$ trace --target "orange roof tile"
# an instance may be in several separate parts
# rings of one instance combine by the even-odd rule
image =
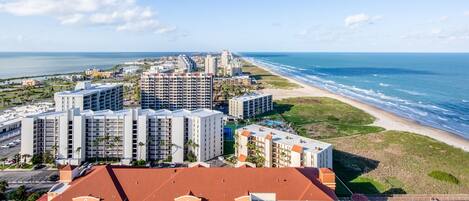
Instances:
[[[272,140],[272,133],[270,133],[266,135],[265,138],[265,139]]]
[[[292,151],[294,151],[298,153],[302,153],[303,151],[303,147],[298,145],[294,145],[292,148]]]
[[[241,134],[242,136],[249,137],[251,136],[251,132],[247,130],[244,130]]]
[[[314,168],[173,168],[159,169],[100,166],[93,168],[92,172],[70,183],[71,186],[52,200],[71,200],[75,197],[87,195],[107,200],[148,201],[152,200],[165,201],[172,201],[181,195],[187,195],[189,191],[196,197],[206,200],[231,201],[250,192],[275,192],[278,200],[319,200],[330,201],[338,199],[332,190],[320,183],[318,179],[318,170]]]
[[[247,157],[245,155],[241,154],[240,154],[238,158],[238,161],[242,162],[246,162]]]

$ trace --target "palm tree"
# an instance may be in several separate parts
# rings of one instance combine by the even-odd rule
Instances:
[[[98,158],[98,146],[100,142],[100,139],[99,138],[95,138],[93,141],[93,146],[95,149],[95,162],[97,162]]]
[[[0,159],[0,160],[2,163],[2,169],[6,168],[5,167],[5,163],[7,159],[8,158],[4,157]]]
[[[143,158],[141,156],[142,152],[141,148],[142,150],[142,147],[146,144],[142,142],[139,142],[138,144],[140,151],[139,155],[139,159]]]
[[[81,159],[81,153],[80,155],[81,151],[81,147],[77,147],[75,151],[76,152],[78,156],[77,155],[77,159]]]
[[[24,154],[22,155],[23,161],[25,164],[27,160],[27,158],[29,158],[32,156],[29,154]]]

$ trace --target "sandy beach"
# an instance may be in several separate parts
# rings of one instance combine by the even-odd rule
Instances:
[[[426,136],[464,150],[469,152],[469,141],[458,135],[438,129],[423,125],[409,119],[404,118],[370,105],[339,95],[330,92],[316,87],[311,86],[288,77],[286,77],[274,72],[267,68],[256,64],[258,66],[270,72],[275,75],[283,77],[303,87],[299,88],[291,89],[288,90],[284,89],[266,89],[260,90],[264,93],[272,94],[274,99],[278,99],[309,96],[316,97],[327,97],[336,99],[360,109],[368,113],[376,118],[376,121],[372,124],[374,125],[382,127],[388,130],[394,130],[411,132]]]

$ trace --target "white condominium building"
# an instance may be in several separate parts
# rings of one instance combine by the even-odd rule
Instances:
[[[103,110],[107,109],[112,110],[119,110],[123,109],[123,84],[92,84],[88,81],[83,82],[78,82],[74,90],[68,91],[58,92],[54,94],[55,107],[56,111],[65,111],[74,108],[78,108],[83,111],[84,110]]]
[[[214,75],[218,74],[217,73],[217,58],[215,57],[210,56],[212,55],[207,55],[207,57],[205,59],[205,73],[210,73]]]
[[[182,72],[186,72],[189,73],[195,71],[197,67],[196,63],[190,57],[186,55],[179,55],[178,58],[178,67]]]
[[[229,115],[233,116],[237,118],[244,119],[251,118],[269,111],[273,110],[272,95],[268,94],[261,94],[253,93],[251,94],[246,94],[242,96],[235,97],[229,100]]]
[[[249,162],[251,158],[261,157],[264,161],[264,167],[301,167],[332,168],[332,145],[327,143],[300,136],[286,132],[274,129],[253,124],[236,130],[237,147],[236,152],[239,162]]]
[[[192,110],[200,108],[204,108],[211,109],[213,100],[213,75],[204,73],[185,73],[181,74],[169,73],[165,73],[145,72],[142,76],[140,81],[141,89],[141,107],[144,109],[167,109],[171,110],[184,109]]]
[[[221,66],[226,69],[230,63],[232,59],[233,58],[232,53],[227,50],[223,50],[221,54]]]
[[[21,154],[35,155],[49,153],[56,156],[58,164],[79,164],[83,161],[88,160],[106,159],[128,164],[135,160],[182,162],[186,160],[189,153],[194,161],[204,161],[214,158],[223,154],[223,113],[214,110],[200,109],[192,111],[184,110],[171,111],[167,110],[131,109],[116,111],[105,110],[101,111],[86,110],[81,112],[77,109],[65,111],[45,113],[28,117],[22,120],[21,145]]]
[[[225,67],[225,74],[229,76],[237,76],[242,75],[242,63],[240,59],[236,58],[237,59],[232,59],[229,63],[227,67]]]

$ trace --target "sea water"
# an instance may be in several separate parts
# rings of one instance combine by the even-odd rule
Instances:
[[[461,53],[239,53],[244,57],[254,62],[265,66],[278,73],[332,92],[358,100],[423,124],[451,132],[469,139],[469,54]]]

